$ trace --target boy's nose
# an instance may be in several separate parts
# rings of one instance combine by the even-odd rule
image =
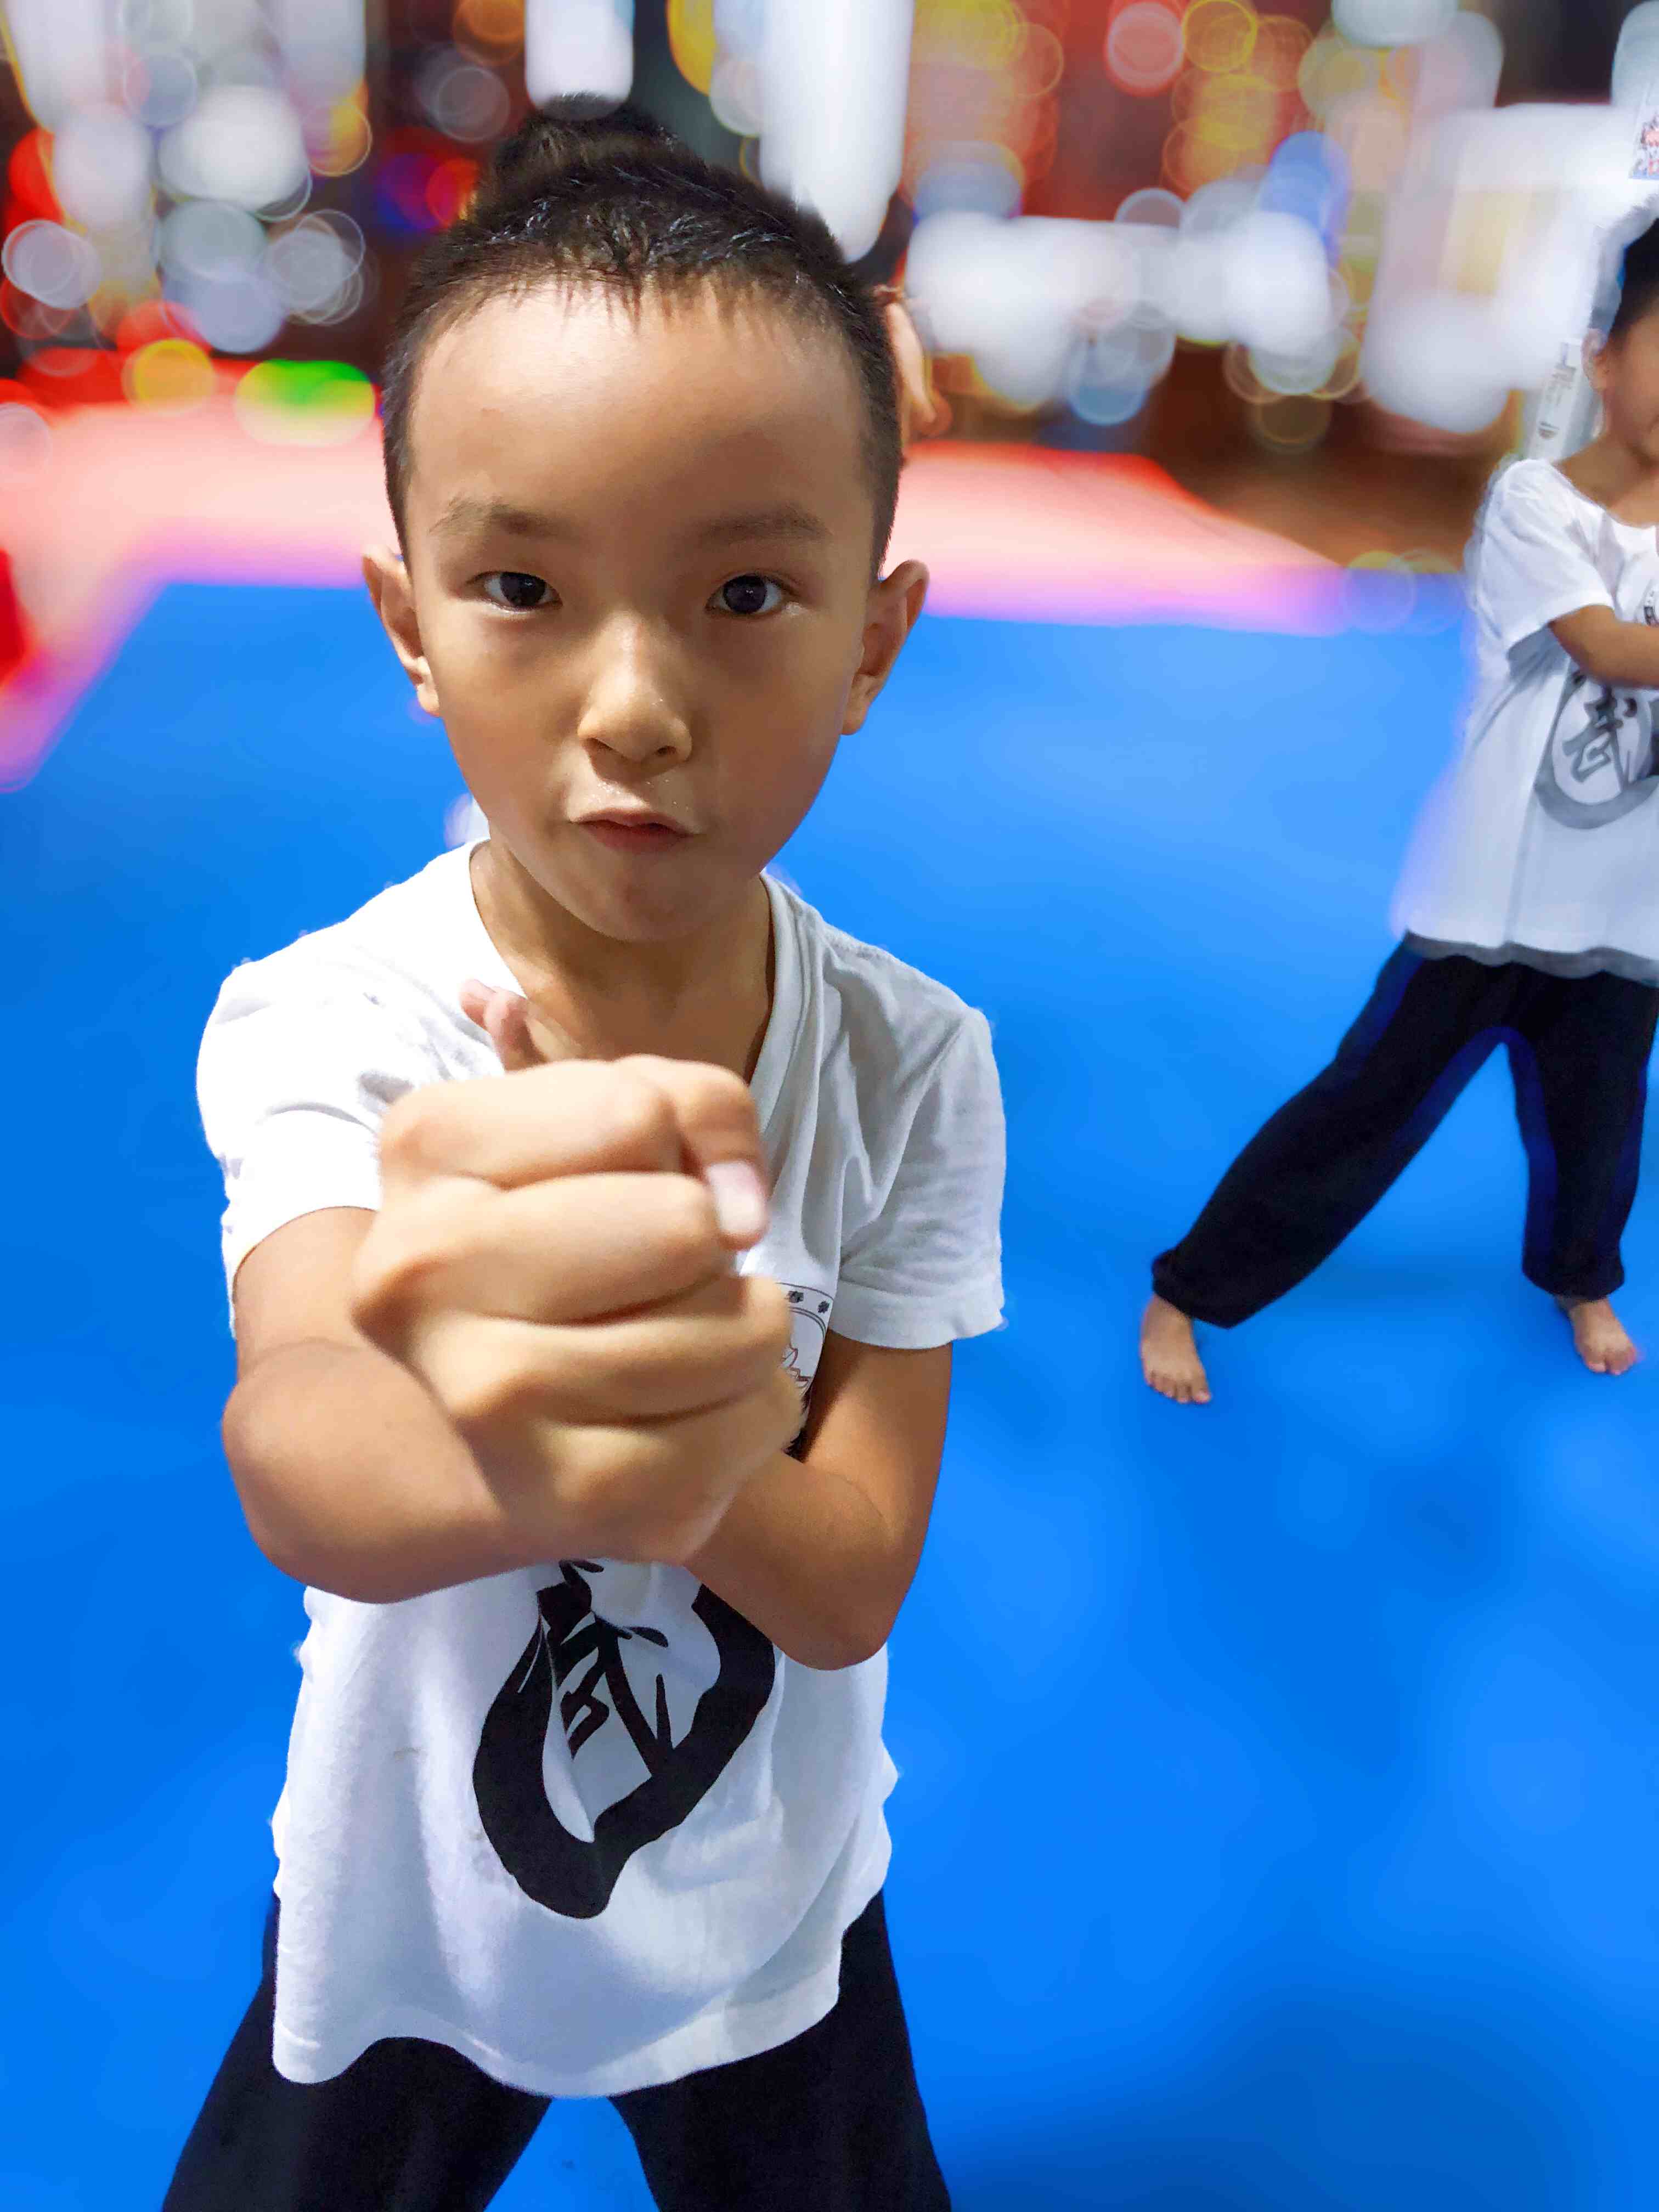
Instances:
[[[576,732],[582,744],[600,748],[635,766],[662,766],[687,757],[692,748],[691,726],[649,641],[636,634],[621,636],[612,633],[598,652]]]

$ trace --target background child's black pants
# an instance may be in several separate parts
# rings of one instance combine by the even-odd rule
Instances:
[[[665,2212],[949,2212],[950,2200],[928,2137],[878,1895],[843,1938],[841,1996],[825,2020],[773,2051],[611,2100],[629,2130],[656,2203]],[[447,2045],[408,2038],[377,2042],[340,2076],[319,2085],[296,2085],[277,2074],[271,2061],[276,1908],[274,1902],[265,1932],[264,1978],[185,2146],[162,2212],[481,2212],[501,2186],[547,2110],[549,2100],[499,2084]]]
[[[1300,1282],[1336,1248],[1393,1184],[1498,1042],[1507,1044],[1531,1174],[1522,1265],[1528,1278],[1547,1292],[1580,1299],[1607,1297],[1625,1279],[1619,1244],[1637,1189],[1648,1064],[1659,1012],[1659,988],[1605,973],[1565,979],[1517,963],[1489,966],[1463,957],[1425,957],[1401,945],[1383,967],[1372,997],[1326,1069],[1269,1120],[1234,1162],[1184,1240],[1153,1262],[1154,1291],[1191,1318],[1226,1328],[1244,1321]]]

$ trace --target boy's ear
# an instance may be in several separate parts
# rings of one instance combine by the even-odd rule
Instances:
[[[1581,358],[1587,377],[1598,395],[1605,392],[1609,369],[1607,356],[1607,340],[1601,333],[1593,330],[1587,333],[1583,342]]]
[[[429,666],[422,651],[412,590],[403,556],[393,547],[370,547],[362,556],[362,571],[368,592],[400,661],[415,688],[416,698],[425,711],[435,717],[441,712]]]
[[[919,562],[905,561],[872,586],[864,630],[861,660],[854,678],[842,726],[842,735],[853,734],[861,727],[870,708],[883,688],[909,632],[921,615],[929,582],[928,570]]]

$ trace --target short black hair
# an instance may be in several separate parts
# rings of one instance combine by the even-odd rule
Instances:
[[[534,111],[500,146],[466,210],[418,258],[391,336],[383,377],[381,405],[386,492],[401,538],[410,470],[410,416],[421,362],[432,340],[493,297],[551,280],[602,283],[637,301],[649,288],[684,288],[702,280],[765,298],[844,345],[864,400],[863,454],[875,502],[875,562],[878,567],[890,533],[902,459],[896,364],[881,309],[872,290],[852,272],[826,225],[815,215],[748,178],[706,161],[631,103],[597,114],[591,101],[560,100]]]
[[[1659,307],[1659,222],[1643,231],[1627,245],[1623,257],[1620,293],[1617,310],[1607,333],[1610,343],[1625,336],[1632,325]]]

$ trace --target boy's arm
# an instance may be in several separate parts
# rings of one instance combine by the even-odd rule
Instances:
[[[333,1207],[288,1223],[256,1248],[238,1272],[234,1291],[240,1374],[223,1419],[226,1454],[252,1536],[272,1564],[306,1584],[367,1602],[380,1602],[505,1571],[525,1561],[522,1537],[438,1402],[408,1369],[370,1343],[350,1320],[348,1293],[354,1265],[375,1216],[368,1211]]]
[[[780,1453],[739,1491],[709,1541],[684,1564],[789,1656],[808,1667],[833,1670],[861,1662],[883,1646],[917,1569],[933,1504],[945,1439],[951,1370],[951,1346],[901,1351],[866,1345],[830,1333],[821,1354],[803,1458]]]
[[[251,1534],[268,1559],[297,1580],[366,1602],[386,1602],[588,1548],[574,1522],[563,1544],[550,1526],[529,1533],[515,1522],[435,1400],[408,1369],[364,1339],[349,1317],[346,1287],[374,1214],[336,1208],[291,1222],[256,1249],[240,1271],[235,1288],[240,1374],[225,1416],[226,1450]],[[820,1360],[804,1458],[776,1453],[738,1493],[711,1540],[684,1563],[790,1656],[811,1668],[835,1669],[869,1658],[885,1641],[920,1559],[943,1451],[952,1348],[895,1352],[830,1334]]]
[[[1555,620],[1549,625],[1560,645],[1589,677],[1607,686],[1632,689],[1659,689],[1659,628],[1620,619],[1608,606],[1589,605]]]

